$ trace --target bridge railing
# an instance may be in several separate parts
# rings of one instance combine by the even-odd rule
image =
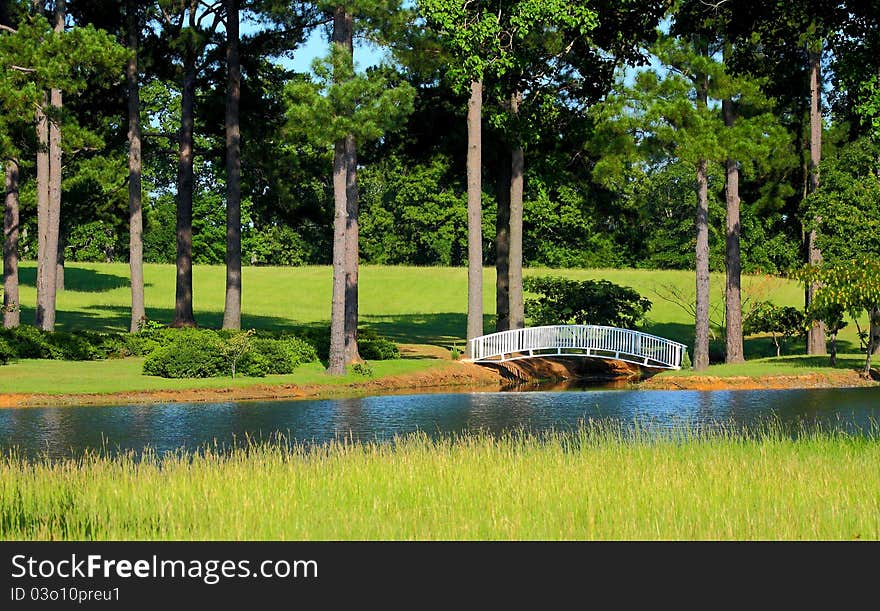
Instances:
[[[470,361],[502,361],[543,356],[563,355],[615,359],[656,368],[679,369],[687,346],[674,341],[637,331],[597,325],[558,325],[523,328],[500,332],[474,338],[470,342]]]

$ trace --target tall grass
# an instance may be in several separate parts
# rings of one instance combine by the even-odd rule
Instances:
[[[276,443],[245,446],[226,454],[210,447],[203,452],[109,458],[95,454],[76,460],[27,462],[11,454],[0,461],[0,539],[724,539],[879,539],[880,531],[880,439],[814,431],[792,438],[773,428],[745,437],[729,432],[627,433],[620,429],[587,426],[576,433],[539,436],[520,434],[498,439],[482,435],[436,440],[414,434],[390,444],[337,443],[313,448]]]

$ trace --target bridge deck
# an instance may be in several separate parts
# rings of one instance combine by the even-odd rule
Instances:
[[[470,339],[470,362],[504,361],[552,356],[571,356],[617,360],[657,369],[680,369],[686,345],[666,339],[637,331],[597,325],[555,325],[509,330]]]

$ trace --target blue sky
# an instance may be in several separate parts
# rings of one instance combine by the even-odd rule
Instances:
[[[295,50],[292,59],[284,58],[278,58],[277,62],[298,72],[311,72],[311,65],[314,59],[327,54],[328,44],[326,29],[318,27],[313,29],[305,43]],[[361,40],[356,39],[354,56],[356,67],[361,70],[377,65],[382,61],[383,54],[376,46]],[[242,34],[248,34],[257,31],[255,24],[243,21],[241,25]]]

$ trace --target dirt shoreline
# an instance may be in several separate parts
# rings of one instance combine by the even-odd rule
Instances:
[[[316,384],[303,385],[285,384],[259,384],[247,387],[63,394],[33,393],[0,393],[0,408],[11,408],[86,405],[111,405],[145,403],[194,403],[285,399],[315,399],[372,395],[430,393],[446,389],[460,391],[498,391],[506,383],[497,371],[464,362],[450,362],[448,367],[336,385]],[[856,371],[842,371],[834,374],[807,373],[799,375],[782,375],[722,377],[700,375],[678,376],[657,376],[641,382],[631,383],[630,388],[641,390],[740,390],[878,387],[878,382],[862,379]]]

